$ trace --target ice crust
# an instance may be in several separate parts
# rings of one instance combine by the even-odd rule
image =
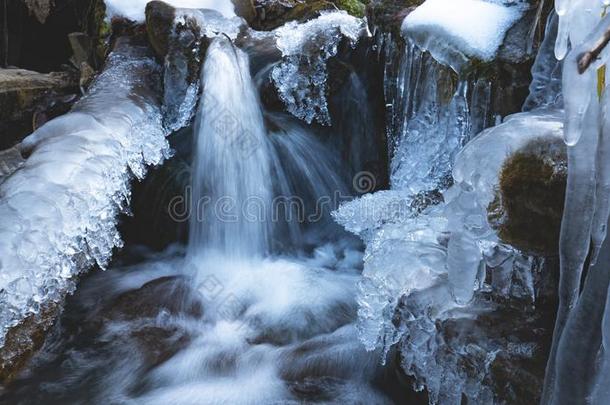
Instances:
[[[479,0],[427,0],[406,17],[402,26],[403,35],[410,37],[421,47],[427,50],[440,62],[451,65],[457,71],[465,61],[472,58],[488,61],[492,60],[501,46],[507,31],[522,15],[523,7],[520,3],[511,6]]]
[[[104,0],[106,5],[108,18],[119,17],[123,17],[136,22],[144,22],[145,18],[145,12],[146,4],[151,0]],[[221,13],[226,17],[231,17],[235,16],[234,7],[232,1],[228,0],[166,0],[165,2],[176,8],[211,9]]]
[[[79,102],[71,112],[46,124],[23,141],[22,148],[32,152],[22,167],[0,185],[0,347],[8,329],[51,303],[60,301],[65,294],[73,289],[76,276],[95,265],[105,268],[114,249],[123,245],[117,229],[118,214],[128,211],[131,179],[145,176],[147,166],[159,164],[171,154],[162,124],[157,92],[160,70],[158,65],[145,49],[123,43],[110,55],[105,69],[90,88],[90,93]]]

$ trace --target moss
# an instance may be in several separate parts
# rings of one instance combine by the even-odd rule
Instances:
[[[361,1],[355,0],[335,0],[334,3],[338,8],[346,11],[353,16],[361,18],[365,16],[366,12],[366,6]]]
[[[495,199],[488,208],[490,224],[497,230],[502,240],[526,252],[547,255],[557,255],[567,176],[566,156],[565,147],[560,140],[536,140],[508,158],[504,165],[500,176],[499,189]]]
[[[109,49],[110,38],[112,34],[112,29],[111,25],[106,18],[106,7],[103,0],[94,0],[90,5],[90,19],[91,23],[84,30],[93,38],[94,42],[95,62],[96,68],[100,68],[108,53]]]
[[[365,2],[358,0],[285,0],[281,1],[277,0],[264,3],[260,1],[246,0],[232,0],[237,14],[245,19],[251,27],[257,30],[272,30],[285,24],[290,21],[297,21],[302,22],[318,17],[321,11],[341,9],[346,11],[352,15],[361,18],[365,16],[366,12],[366,7]]]

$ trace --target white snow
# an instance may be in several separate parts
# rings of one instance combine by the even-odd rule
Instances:
[[[521,16],[523,8],[519,5],[508,6],[477,0],[428,0],[407,16],[402,25],[403,35],[409,36],[421,47],[429,51],[438,61],[459,69],[460,61],[466,58],[476,58],[486,61],[493,59],[502,43],[508,30]]]
[[[124,17],[137,22],[144,22],[145,18],[145,8],[149,0],[105,0],[107,11],[107,17],[110,18],[117,16]],[[165,0],[165,2],[177,8],[186,8],[209,9],[215,10],[221,13],[226,17],[231,17],[235,16],[234,7],[232,1],[228,0]]]

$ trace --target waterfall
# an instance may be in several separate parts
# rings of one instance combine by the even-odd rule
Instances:
[[[233,46],[227,38],[219,37],[213,41],[209,47],[202,73],[202,88],[203,94],[195,125],[195,157],[193,169],[193,181],[190,228],[189,254],[194,254],[210,249],[232,256],[262,256],[270,250],[270,227],[269,214],[272,201],[272,188],[270,180],[271,160],[268,141],[258,97],[249,72],[249,62],[246,54]]]

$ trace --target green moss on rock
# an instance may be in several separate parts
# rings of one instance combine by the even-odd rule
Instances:
[[[565,146],[560,139],[540,139],[532,142],[508,158],[502,169],[498,192],[495,199],[488,208],[490,222],[503,241],[526,252],[545,255],[557,255],[567,176],[567,159]]]
[[[318,17],[322,11],[329,10],[345,10],[350,14],[357,17],[364,17],[366,13],[366,6],[364,2],[357,0],[277,0],[270,1],[250,0],[233,0],[236,13],[247,21],[249,26],[257,30],[272,30],[281,26],[290,21],[296,21],[303,22]]]

